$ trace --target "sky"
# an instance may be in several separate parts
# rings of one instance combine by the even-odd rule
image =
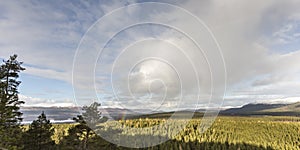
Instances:
[[[76,1],[64,1],[60,0],[46,1],[28,0],[20,1],[13,0],[0,2],[0,59],[6,59],[13,54],[18,54],[18,60],[23,62],[26,69],[20,76],[21,81],[19,98],[25,101],[24,106],[68,106],[87,105],[94,101],[99,101],[104,107],[118,107],[138,109],[172,109],[178,107],[182,108],[223,107],[235,107],[250,103],[290,103],[300,101],[300,17],[300,0],[289,0],[281,1],[267,0],[261,1],[257,0],[251,1],[232,0],[228,1],[216,0],[193,0],[181,1],[177,0],[153,1],[120,1],[116,0],[108,1],[94,1],[90,0]]]

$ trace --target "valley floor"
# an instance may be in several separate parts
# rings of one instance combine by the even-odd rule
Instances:
[[[109,121],[100,125],[101,129],[95,131],[103,138],[111,140],[115,143],[120,143],[120,145],[133,145],[132,143],[144,142],[143,146],[150,146],[154,144],[153,137],[158,137],[161,139],[166,139],[167,142],[145,149],[229,149],[284,149],[295,150],[300,149],[300,117],[282,117],[260,116],[248,117],[226,116],[218,116],[215,120],[211,127],[202,133],[201,130],[201,118],[188,120],[183,119],[173,120],[169,120],[165,118],[161,118],[157,119],[153,118],[133,119],[129,120]],[[75,124],[54,124],[55,132],[54,138],[57,144],[59,144],[62,138],[67,135],[67,130]],[[111,144],[104,141],[108,147],[120,149],[129,149],[124,147]],[[103,148],[106,146],[103,143]],[[138,138],[141,141],[137,141]],[[139,147],[140,145],[134,145]]]

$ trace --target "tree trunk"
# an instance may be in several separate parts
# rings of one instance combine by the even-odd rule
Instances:
[[[84,138],[83,150],[88,150],[88,142],[90,131],[88,128],[86,135],[85,140]]]

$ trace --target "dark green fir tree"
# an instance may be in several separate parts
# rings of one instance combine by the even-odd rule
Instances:
[[[22,81],[18,81],[19,73],[26,69],[21,66],[22,62],[17,61],[17,55],[12,55],[8,60],[4,60],[0,67],[0,148],[13,149],[21,149],[23,145],[20,145],[22,132],[21,128],[22,114],[19,110],[21,105],[25,102],[19,100],[18,95],[18,87]]]
[[[61,147],[63,149],[71,149],[88,150],[99,149],[99,144],[108,144],[108,143],[97,135],[93,130],[97,130],[99,124],[107,121],[107,118],[102,116],[100,110],[99,112],[98,108],[101,104],[94,102],[96,103],[93,103],[89,106],[84,106],[82,115],[79,115],[72,119],[77,123],[79,123],[77,125],[69,129],[69,135],[68,135],[62,140]],[[74,145],[74,147],[71,146]]]
[[[24,149],[27,150],[51,150],[55,148],[55,143],[53,139],[50,137],[52,137],[54,133],[54,129],[51,124],[49,119],[48,121],[47,118],[44,112],[42,112],[42,114],[35,120],[29,125],[29,129],[24,133],[23,143],[24,141]]]

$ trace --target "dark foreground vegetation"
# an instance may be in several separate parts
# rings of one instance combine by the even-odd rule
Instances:
[[[203,133],[199,132],[201,118],[202,114],[196,114],[192,120],[178,119],[171,120],[167,118],[171,115],[165,113],[148,116],[141,116],[144,118],[136,119],[132,118],[127,120],[109,121],[97,110],[100,104],[96,103],[83,107],[83,111],[82,115],[74,116],[75,123],[71,124],[51,124],[44,112],[35,120],[29,125],[21,125],[22,115],[19,109],[24,102],[18,99],[18,86],[22,82],[18,81],[19,73],[26,69],[21,66],[22,62],[16,61],[17,55],[13,55],[0,66],[0,149],[19,150],[78,150],[133,149],[120,146],[107,142],[104,138],[111,137],[115,141],[122,139],[122,145],[144,142],[145,145],[151,145],[151,139],[158,137],[161,139],[170,139],[159,145],[142,149],[158,150],[163,149],[169,150],[210,149],[270,149],[284,149],[293,150],[300,149],[300,125],[298,117],[225,117],[227,116],[218,117],[210,128]],[[144,137],[138,139],[142,141],[133,140],[133,137]],[[142,129],[137,132],[131,128]],[[188,121],[187,125],[181,124]],[[159,128],[164,130],[155,130]],[[167,119],[169,124],[166,124]]]

